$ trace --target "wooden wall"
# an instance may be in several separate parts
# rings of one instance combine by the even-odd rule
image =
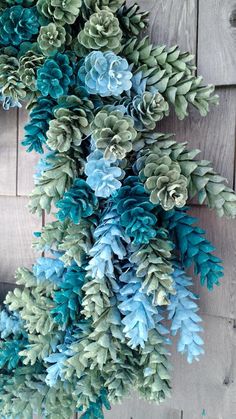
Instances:
[[[188,140],[191,146],[201,148],[203,157],[213,161],[216,168],[227,177],[231,186],[235,186],[235,148],[236,94],[236,0],[137,0],[142,7],[150,10],[151,25],[150,32],[154,43],[170,45],[178,44],[183,49],[195,53],[198,73],[204,76],[206,82],[216,84],[221,103],[204,120],[193,109],[188,120],[179,122],[174,115],[160,124],[160,131],[175,132],[178,140],[183,141]],[[213,241],[225,263],[225,276],[222,286],[212,293],[200,288],[196,280],[196,291],[201,295],[201,311],[204,321],[206,354],[199,364],[187,365],[184,358],[173,351],[173,398],[161,407],[143,402],[134,397],[106,414],[106,419],[199,419],[203,417],[209,419],[236,419],[236,226],[235,221],[221,220],[206,208],[200,208],[196,206],[192,212],[200,218],[201,227],[208,229],[208,238]],[[30,266],[35,256],[31,249],[32,233],[41,228],[42,220],[28,213],[27,206],[27,195],[32,189],[33,168],[37,160],[35,155],[26,153],[20,143],[23,137],[23,126],[27,117],[24,111],[0,112],[1,131],[0,137],[0,226],[1,230],[0,253],[0,298],[4,298],[5,292],[13,287],[15,268],[22,265]]]

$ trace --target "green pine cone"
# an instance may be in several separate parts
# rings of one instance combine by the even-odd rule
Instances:
[[[173,162],[169,156],[158,157],[156,154],[150,154],[145,161],[145,168],[140,172],[141,179],[146,179],[145,186],[146,191],[150,193],[150,201],[154,204],[159,204],[167,211],[175,207],[181,208],[185,205],[188,197],[188,179],[181,174],[181,167],[177,162]]]
[[[49,122],[49,129],[47,132],[47,145],[53,150],[57,150],[60,152],[65,152],[69,150],[71,146],[77,149],[80,145],[84,136],[88,135],[90,128],[90,124],[93,118],[93,103],[87,99],[81,99],[73,95],[66,97],[62,97],[59,102],[59,107],[55,110],[54,115],[55,119]]]
[[[31,50],[30,50],[20,57],[19,62],[19,71],[20,79],[28,89],[32,91],[36,91],[36,86],[37,68],[41,66],[43,64],[44,60],[44,56]]]
[[[146,92],[142,95],[136,96],[133,101],[133,108],[134,106],[133,116],[137,118],[143,125],[145,129],[150,130],[154,130],[156,126],[156,123],[169,114],[169,106],[168,104],[160,93],[153,94],[149,92]]]
[[[105,159],[121,159],[125,158],[126,154],[132,150],[132,143],[136,137],[137,133],[134,127],[134,123],[131,117],[124,116],[122,112],[117,110],[110,112],[104,108],[97,114],[91,126],[93,139],[95,140],[96,146],[99,150],[103,151]]]
[[[139,5],[135,3],[135,4],[130,7],[128,7],[125,5],[119,10],[118,14],[118,18],[120,22],[121,27],[125,33],[129,33],[133,35],[138,36],[142,30],[146,28],[148,24],[148,20],[149,12],[146,11],[141,13]]]
[[[90,50],[111,51],[118,53],[121,49],[121,44],[122,32],[120,28],[118,19],[113,15],[113,13],[107,10],[102,10],[98,12],[93,14],[90,18],[85,24],[84,29],[79,33],[78,38],[79,42],[86,48]]]
[[[166,398],[171,396],[170,375],[171,366],[168,357],[170,355],[164,345],[164,338],[159,334],[157,330],[151,330],[149,333],[148,341],[145,346],[140,355],[140,366],[142,369],[138,383],[138,387],[141,397],[148,401],[154,401],[158,403],[164,402]],[[148,374],[145,372],[148,371]]]
[[[48,19],[64,26],[66,24],[73,24],[78,16],[79,15],[82,2],[81,0],[38,0],[37,3],[37,9],[40,14]]]
[[[19,61],[14,57],[10,57],[7,55],[0,55],[0,86],[1,92],[4,96],[8,96],[12,98],[17,101],[24,99],[26,95],[26,87],[20,78],[19,71]]]
[[[108,9],[114,13],[122,6],[125,1],[126,0],[83,0],[84,5],[83,6],[90,11],[90,15],[91,14],[100,10],[103,10]]]
[[[148,295],[153,295],[153,305],[169,305],[169,294],[175,294],[174,281],[172,276],[173,270],[171,262],[172,253],[174,246],[168,239],[168,236],[165,230],[158,230],[158,236],[150,241],[148,245],[143,245],[132,254],[129,261],[137,266],[137,276],[143,279],[143,283],[142,287]]]
[[[135,146],[140,148],[140,145],[145,144],[145,148],[140,153],[140,155],[136,163],[136,167],[138,172],[144,168],[147,155],[156,155],[156,160],[161,156],[167,156],[181,167],[181,173],[188,181],[188,194],[190,199],[197,195],[200,204],[206,203],[208,207],[215,210],[218,216],[225,216],[231,218],[236,218],[236,196],[235,191],[225,185],[225,179],[216,172],[212,167],[211,163],[205,160],[197,160],[196,156],[199,154],[199,150],[189,150],[187,147],[188,143],[180,143],[176,142],[172,135],[156,134],[151,134],[145,133]]]
[[[52,22],[46,26],[41,26],[40,31],[37,41],[39,46],[42,51],[46,56],[50,56],[55,54],[62,49],[62,48],[66,41],[66,32],[64,27],[56,24]]]

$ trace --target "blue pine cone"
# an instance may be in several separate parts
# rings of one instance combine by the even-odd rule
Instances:
[[[121,302],[118,307],[121,312],[124,316],[122,320],[124,327],[123,331],[127,339],[129,339],[128,344],[133,350],[140,345],[143,349],[148,339],[149,331],[155,328],[155,318],[158,314],[157,308],[152,305],[152,301],[142,289],[142,280],[136,276],[135,270],[131,267],[120,276],[120,282],[126,283],[119,291],[119,299]]]
[[[39,30],[39,24],[37,11],[35,7],[29,8],[25,8],[20,5],[16,5],[6,9],[3,12],[0,16],[0,44],[7,46],[18,45],[25,41],[29,41],[32,37],[32,36],[37,34]]]
[[[170,304],[168,307],[169,315],[169,319],[172,320],[171,329],[172,335],[175,336],[179,331],[180,335],[178,345],[178,351],[181,353],[186,353],[188,362],[191,363],[194,359],[199,361],[199,356],[204,353],[202,346],[204,342],[198,333],[203,331],[201,324],[202,320],[197,313],[199,310],[198,305],[194,302],[198,298],[187,288],[193,285],[191,280],[180,268],[176,267],[173,276],[175,283],[176,294],[170,297]]]
[[[78,74],[79,79],[90,94],[97,94],[103,97],[110,96],[119,96],[125,91],[129,91],[132,85],[131,80],[132,74],[129,70],[129,65],[127,60],[111,52],[102,53],[101,51],[93,51],[82,62]]]
[[[156,234],[155,224],[157,223],[157,217],[151,212],[154,207],[154,205],[150,202],[148,193],[145,190],[142,183],[140,183],[138,177],[130,176],[124,182],[123,187],[116,193],[115,202],[117,202],[117,211],[120,216],[120,221],[122,226],[125,227],[126,234],[131,238],[133,238],[133,243],[138,245],[149,243],[150,239],[154,238]]]
[[[85,174],[88,176],[86,181],[90,187],[94,190],[97,197],[101,197],[106,198],[112,195],[112,193],[121,187],[121,183],[120,181],[124,176],[124,171],[115,164],[117,163],[112,160],[104,159],[102,151],[96,150],[88,156],[86,165],[85,166]]]
[[[49,125],[49,121],[53,118],[53,111],[54,101],[49,98],[39,97],[35,105],[30,113],[30,121],[26,124],[25,129],[25,138],[21,145],[28,147],[27,152],[35,151],[40,154],[44,153],[43,146],[46,142],[46,133],[48,129]]]
[[[98,201],[96,197],[88,184],[84,180],[80,179],[75,179],[72,187],[67,191],[62,199],[56,203],[56,207],[61,209],[57,214],[57,218],[62,222],[69,218],[73,221],[74,224],[79,224],[82,218],[88,217],[92,215],[96,209],[98,205]]]
[[[52,58],[48,58],[45,62],[42,67],[38,69],[37,74],[37,87],[43,96],[50,96],[55,99],[57,99],[61,96],[67,94],[69,86],[71,82],[71,78],[73,74],[73,70],[70,64],[68,56],[64,54],[58,53]]]

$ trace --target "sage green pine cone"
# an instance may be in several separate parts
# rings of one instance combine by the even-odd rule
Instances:
[[[4,96],[8,96],[12,98],[17,101],[24,99],[26,95],[26,87],[20,78],[19,71],[18,73],[19,67],[19,61],[14,57],[10,57],[4,54],[5,55],[0,55],[0,86],[1,92]]]
[[[100,10],[109,9],[114,13],[124,4],[125,0],[84,0],[84,7],[93,13]]]
[[[156,123],[162,119],[169,114],[169,106],[168,104],[160,93],[153,94],[149,92],[146,92],[142,95],[134,97],[133,104],[134,109],[133,114],[134,118],[136,117],[142,124],[145,130],[154,130],[156,126]]]
[[[145,188],[150,194],[150,201],[154,204],[159,204],[167,211],[172,209],[175,207],[181,208],[185,205],[188,197],[188,181],[186,177],[182,175],[180,166],[177,162],[173,162],[168,156],[159,157],[155,154],[150,154],[145,161],[145,166],[141,173],[141,178],[146,178]]]
[[[81,0],[38,0],[37,5],[37,9],[40,14],[48,19],[64,26],[66,24],[73,24],[78,16],[79,15],[82,2]]]
[[[32,91],[36,91],[36,86],[37,68],[41,66],[42,65],[44,61],[44,57],[43,55],[30,50],[19,59],[19,70],[20,80]]]
[[[54,113],[55,119],[51,120],[49,124],[49,129],[47,132],[47,145],[53,150],[57,150],[60,152],[65,152],[69,150],[72,145],[75,148],[79,147],[82,141],[84,135],[88,135],[90,127],[90,124],[93,118],[93,106],[92,102],[86,99],[82,100],[74,96],[68,96],[64,103],[62,100],[62,107],[59,107]]]
[[[85,24],[84,29],[79,33],[78,38],[79,42],[86,48],[90,50],[111,51],[118,53],[121,49],[121,44],[122,32],[120,28],[118,19],[113,15],[113,13],[107,10],[102,10],[97,13],[94,13],[90,18]]]
[[[46,56],[50,56],[55,54],[62,48],[65,43],[66,39],[66,32],[63,26],[57,25],[56,24],[52,22],[46,26],[44,26],[40,28],[40,32],[38,38],[38,42],[39,46],[42,51]]]
[[[126,154],[132,150],[132,143],[136,137],[137,133],[133,126],[135,125],[131,117],[124,116],[122,112],[118,111],[113,111],[111,112],[103,108],[96,116],[91,126],[92,132],[92,136],[95,141],[97,149],[103,151],[105,159],[121,159],[125,158]]]

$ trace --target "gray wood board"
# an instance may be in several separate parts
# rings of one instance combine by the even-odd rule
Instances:
[[[236,5],[235,0],[199,0],[198,44],[198,73],[202,75],[207,83],[212,83],[216,85],[229,85],[236,84],[236,27]]]

